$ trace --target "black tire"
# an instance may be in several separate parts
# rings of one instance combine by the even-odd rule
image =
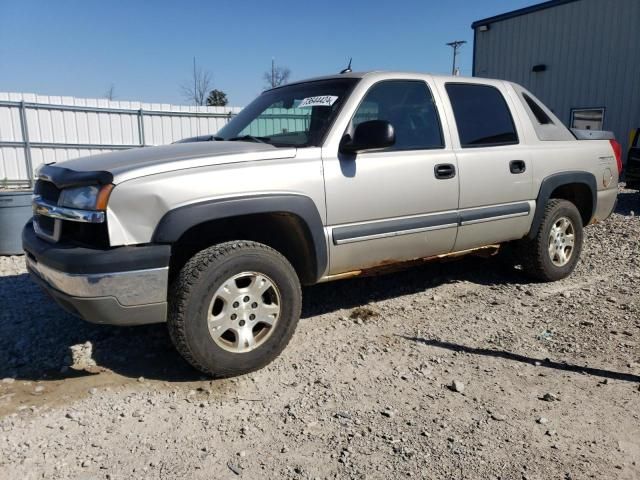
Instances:
[[[211,377],[220,378],[244,374],[264,367],[276,358],[288,344],[296,328],[300,316],[302,296],[300,284],[296,272],[284,256],[266,245],[249,241],[232,241],[213,246],[198,253],[185,264],[170,288],[168,326],[171,338],[177,350],[192,366]],[[209,308],[216,291],[233,276],[247,271],[258,272],[267,276],[278,289],[280,296],[280,312],[272,331],[262,344],[252,350],[241,353],[228,351],[218,345],[209,332],[208,322]]]
[[[519,241],[517,246],[518,258],[526,274],[539,281],[547,282],[560,280],[570,275],[575,268],[581,252],[583,240],[583,228],[582,217],[574,204],[568,201],[559,199],[550,199],[546,205],[542,220],[534,238]],[[561,266],[554,264],[549,253],[549,238],[552,227],[562,217],[569,219],[573,225],[574,237],[574,244],[568,262]]]

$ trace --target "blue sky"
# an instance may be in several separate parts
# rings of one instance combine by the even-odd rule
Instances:
[[[444,44],[453,40],[468,40],[458,59],[462,74],[471,75],[473,34],[470,25],[475,20],[538,3],[530,0],[472,0],[442,1],[427,0],[382,2],[372,0],[342,1],[242,1],[42,0],[0,0],[0,91],[26,92],[83,97],[101,97],[112,83],[115,87],[115,99],[184,104],[179,85],[189,80],[193,55],[202,67],[213,74],[214,86],[226,92],[232,105],[243,106],[263,89],[262,73],[270,67],[271,57],[292,70],[292,80],[337,72],[353,57],[354,70],[391,69],[447,73],[451,67],[451,49]]]

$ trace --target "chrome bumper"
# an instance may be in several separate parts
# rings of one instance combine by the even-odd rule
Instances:
[[[46,201],[39,196],[33,198],[33,214],[45,216],[58,220],[65,220],[84,223],[103,223],[105,220],[105,213],[102,211],[95,211],[75,209],[60,206],[52,204]]]
[[[28,255],[26,260],[28,269],[38,276],[53,288],[60,292],[73,297],[93,298],[98,297],[114,297],[122,306],[135,306],[155,303],[166,302],[168,279],[168,267],[144,270],[98,274],[70,274],[53,269],[43,264],[33,261]]]
[[[107,249],[101,249],[47,242],[37,236],[31,221],[24,227],[22,236],[27,268],[33,279],[59,304],[67,311],[93,323],[120,325],[136,325],[166,321],[170,247],[166,245],[129,246]]]

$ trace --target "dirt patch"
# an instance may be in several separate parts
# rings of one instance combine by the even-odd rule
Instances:
[[[349,317],[353,320],[357,320],[368,321],[372,319],[376,318],[380,316],[379,312],[376,311],[368,307],[357,307],[351,311]]]

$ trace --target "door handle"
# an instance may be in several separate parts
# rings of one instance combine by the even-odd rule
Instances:
[[[514,174],[518,174],[523,173],[526,171],[526,165],[525,161],[521,160],[513,160],[509,162],[510,173]]]
[[[434,168],[434,174],[437,179],[450,179],[455,177],[456,171],[454,164],[437,164]]]

